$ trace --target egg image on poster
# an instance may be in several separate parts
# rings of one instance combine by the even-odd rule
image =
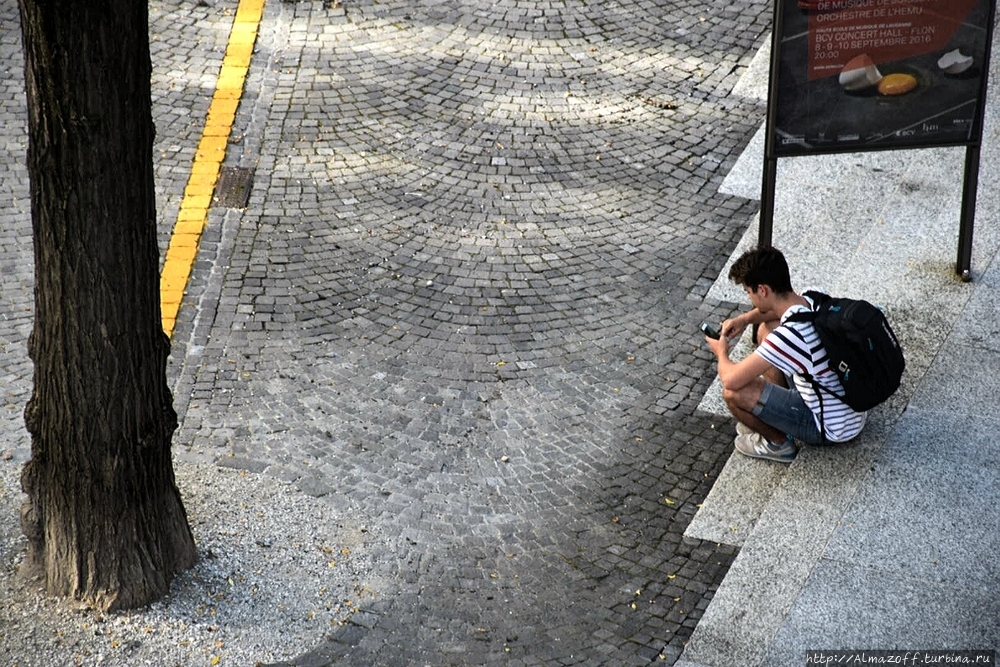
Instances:
[[[884,76],[878,85],[878,91],[881,95],[892,96],[902,95],[909,92],[918,86],[918,81],[916,77],[912,75],[904,73],[894,73]]]
[[[963,55],[959,49],[957,49],[944,54],[937,62],[938,67],[947,74],[956,75],[963,73],[971,67],[974,61],[972,57]]]
[[[838,78],[839,83],[846,91],[860,91],[879,84],[883,77],[869,56],[862,54],[851,59],[844,65]]]

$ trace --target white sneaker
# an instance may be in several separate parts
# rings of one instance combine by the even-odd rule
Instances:
[[[737,451],[748,457],[765,459],[789,464],[795,457],[797,453],[797,448],[792,438],[787,438],[784,443],[777,445],[770,442],[760,434],[751,431],[749,434],[738,435],[735,440],[735,447]]]

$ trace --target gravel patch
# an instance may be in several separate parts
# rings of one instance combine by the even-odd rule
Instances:
[[[70,665],[147,666],[253,665],[292,658],[315,645],[326,633],[347,621],[357,606],[377,595],[363,584],[370,534],[366,527],[347,523],[330,501],[304,495],[289,485],[267,476],[201,464],[177,462],[174,469],[200,554],[196,566],[176,577],[167,596],[140,611],[107,614],[41,593],[37,581],[29,581],[18,573],[27,547],[19,527],[20,473],[23,463],[8,450],[0,458],[0,587],[4,592],[4,602],[0,607],[0,663],[6,667],[66,667]]]

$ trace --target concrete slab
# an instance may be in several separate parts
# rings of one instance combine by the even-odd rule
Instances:
[[[919,387],[910,404],[910,408],[926,409],[945,414],[967,414],[980,415],[984,417],[997,415],[997,398],[1000,394],[1000,352],[975,346],[949,343],[940,352],[924,383]],[[952,441],[950,436],[941,446],[950,445]]]
[[[977,414],[911,408],[879,453],[877,464],[860,489],[833,536],[823,557],[897,575],[967,587],[990,587],[1000,580],[1000,564],[994,556],[1000,551],[1000,523],[996,516],[996,507],[1000,506],[1000,487],[995,483],[1000,469],[1000,448],[995,435],[1000,429],[1000,421]]]
[[[767,102],[770,69],[771,33],[767,33],[761,41],[760,47],[744,73],[732,91],[732,95],[749,99],[755,99],[765,103]]]
[[[758,129],[725,178],[720,188],[720,192],[753,200],[760,201],[763,169],[763,162],[765,135],[765,126],[763,123]],[[756,231],[756,225],[752,228]]]
[[[915,650],[920,649],[969,650],[994,648],[1000,639],[1000,602],[993,591],[984,588],[947,585],[870,569],[851,563],[824,560],[817,565],[805,590],[788,616],[788,622],[777,634],[767,654],[759,665],[782,665],[805,664],[805,651],[812,649],[870,650],[875,649]]]
[[[725,544],[742,547],[753,531],[761,514],[787,473],[789,466],[775,462],[761,462],[734,453],[727,462],[711,491],[685,532],[685,536]]]
[[[698,627],[684,654],[685,659],[718,667],[761,664],[771,642],[820,558],[839,518],[847,508],[875,460],[883,433],[866,431],[853,444],[805,448],[778,485]]]
[[[1000,318],[996,317],[1000,310],[1000,258],[997,258],[975,282],[975,290],[953,332],[952,342],[975,348],[993,351],[1000,351]]]

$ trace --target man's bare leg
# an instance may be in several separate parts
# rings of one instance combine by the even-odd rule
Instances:
[[[764,383],[757,386],[751,386],[749,395],[742,400],[726,401],[731,412],[737,420],[752,430],[766,437],[773,442],[783,442],[787,435],[763,422],[752,413],[763,391]],[[780,320],[774,319],[760,323],[752,333],[752,342],[756,348],[776,328],[780,325]],[[769,382],[783,388],[788,388],[787,378],[780,370],[772,366],[762,377],[765,382]]]
[[[773,443],[781,443],[786,440],[787,434],[763,422],[752,412],[760,399],[767,381],[762,377],[755,380],[739,390],[734,391],[724,390],[723,397],[730,411],[737,420]]]

